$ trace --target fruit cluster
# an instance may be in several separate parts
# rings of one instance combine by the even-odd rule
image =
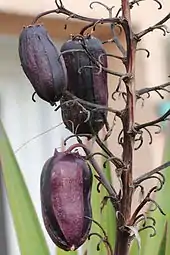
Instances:
[[[106,123],[107,115],[107,111],[97,109],[95,105],[107,107],[108,101],[107,74],[104,69],[107,68],[107,60],[106,53],[100,41],[91,35],[80,35],[73,37],[62,45],[60,52],[56,47],[52,41],[43,25],[31,25],[24,28],[19,39],[19,54],[22,68],[35,90],[39,97],[53,105],[60,100],[62,118],[65,125],[72,133],[95,136]],[[46,228],[51,238],[57,246],[65,250],[76,250],[87,238],[90,230],[92,213],[90,200],[92,181],[92,173],[89,166],[81,155],[68,150],[64,152],[59,152],[55,151],[54,156],[47,160],[43,168],[41,176],[41,194],[42,214]]]

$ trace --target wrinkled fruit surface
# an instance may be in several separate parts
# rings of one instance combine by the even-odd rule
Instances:
[[[76,249],[84,243],[88,236],[91,226],[91,220],[84,216],[92,217],[92,212],[90,203],[92,182],[92,173],[90,168],[78,153],[60,152],[55,151],[55,155],[45,162],[41,176],[41,201],[43,218],[47,230],[54,243],[59,247],[67,251]]]
[[[67,70],[68,80],[68,85],[67,90],[74,95],[79,98],[89,102],[106,106],[108,105],[108,96],[107,77],[107,73],[96,65],[95,61],[100,61],[104,67],[107,67],[107,60],[106,53],[103,47],[101,42],[97,38],[90,36],[82,38],[83,37],[76,37],[64,43],[61,49]],[[61,100],[62,106],[61,104],[62,116],[63,120],[66,126],[71,132],[79,134],[92,134],[98,133],[103,126],[105,122],[107,115],[107,111],[95,111],[91,112],[89,120],[84,122],[84,120],[87,120],[87,113],[81,109],[84,109],[77,104],[62,104],[71,98],[68,96],[64,96]],[[87,107],[85,104],[83,106],[90,111],[95,109]]]
[[[19,42],[19,54],[22,67],[26,75],[30,81],[34,88],[36,93],[44,100],[52,104],[52,105],[61,98],[63,92],[66,88],[67,84],[67,76],[65,64],[63,58],[60,54],[52,41],[49,36],[45,28],[41,25],[31,25],[24,28],[20,35]]]

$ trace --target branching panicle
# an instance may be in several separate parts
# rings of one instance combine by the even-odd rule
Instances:
[[[145,98],[150,98],[152,92],[156,92],[160,99],[164,99],[164,93],[170,94],[170,82],[156,86],[137,89],[135,75],[136,53],[143,50],[146,54],[146,58],[150,58],[150,51],[145,48],[138,48],[138,43],[146,35],[155,30],[162,30],[164,37],[169,31],[165,23],[170,19],[170,13],[154,25],[147,28],[140,32],[135,34],[132,28],[131,10],[135,5],[138,6],[146,0],[121,0],[121,6],[116,14],[113,13],[114,6],[109,7],[104,2],[96,1],[91,2],[89,6],[93,10],[97,4],[108,12],[108,17],[94,18],[79,15],[67,9],[61,0],[55,0],[56,5],[56,9],[51,10],[41,13],[32,21],[33,27],[39,19],[50,14],[65,14],[67,23],[72,19],[77,19],[86,22],[78,34],[73,35],[70,39],[79,41],[81,49],[67,50],[61,53],[56,61],[61,61],[65,54],[80,53],[84,54],[89,60],[86,65],[80,66],[76,69],[78,79],[87,73],[98,78],[102,73],[116,76],[118,80],[118,84],[113,84],[111,94],[112,100],[116,100],[117,95],[123,99],[122,110],[116,110],[106,104],[97,104],[95,100],[88,101],[76,96],[69,87],[63,92],[60,104],[56,107],[55,112],[63,106],[73,109],[79,106],[80,112],[84,114],[83,124],[89,122],[94,113],[100,113],[106,133],[101,139],[100,133],[95,133],[93,128],[92,134],[88,134],[88,131],[79,134],[78,129],[81,123],[74,125],[74,120],[70,118],[68,121],[71,127],[72,135],[68,136],[64,141],[65,146],[69,139],[76,138],[78,143],[71,145],[65,152],[70,153],[76,149],[84,150],[83,160],[88,161],[93,167],[96,173],[94,176],[98,181],[97,190],[100,194],[101,185],[105,188],[108,194],[103,199],[101,205],[101,212],[106,205],[108,200],[110,200],[116,212],[117,229],[115,250],[113,251],[105,230],[98,222],[85,215],[85,218],[98,225],[102,233],[90,233],[89,239],[94,235],[98,237],[99,241],[97,245],[97,250],[100,250],[100,246],[103,241],[109,255],[128,255],[130,242],[134,238],[138,239],[139,232],[149,228],[153,231],[150,235],[152,238],[156,233],[156,222],[154,218],[143,211],[146,204],[150,204],[154,205],[154,210],[159,210],[161,214],[165,215],[162,209],[159,205],[153,198],[153,193],[160,191],[165,183],[165,178],[161,171],[170,166],[170,162],[165,163],[158,167],[140,176],[136,179],[133,179],[134,163],[134,152],[142,147],[145,141],[144,134],[147,134],[148,143],[152,144],[154,137],[149,127],[156,128],[155,134],[159,134],[161,130],[160,122],[169,120],[170,116],[170,108],[160,117],[154,120],[141,124],[135,123],[136,103],[140,98],[144,104]],[[103,53],[97,57],[88,49],[86,39],[92,38],[98,25],[110,27],[110,36],[101,43],[102,48],[105,43],[111,43],[115,45],[118,53]],[[117,156],[115,152],[110,150],[106,143],[113,133],[113,131],[118,117],[121,122],[121,129],[118,135],[118,144],[121,145],[122,152],[122,156]],[[118,192],[106,177],[105,170],[108,163],[111,163],[115,172],[120,185]],[[122,66],[123,71],[120,72],[113,70],[102,62],[103,57],[107,60],[109,57],[117,59]],[[86,139],[91,140],[98,145],[101,151],[94,152],[82,141],[82,137]],[[133,212],[131,211],[133,196],[138,188],[140,189],[139,193],[140,201]],[[151,185],[150,191],[146,192],[143,185],[146,180],[152,181],[153,179],[157,181],[156,185]],[[104,160],[101,168],[96,160],[96,156],[100,156]],[[163,4],[158,0],[153,0],[160,10]],[[108,124],[107,115],[108,111],[111,113],[112,122]],[[68,97],[69,100],[61,102],[64,97]],[[32,100],[35,102],[35,92],[32,96]],[[125,35],[125,42],[122,42],[123,35]],[[96,94],[94,89],[93,94]]]

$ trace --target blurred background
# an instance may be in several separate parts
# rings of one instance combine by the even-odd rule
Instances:
[[[37,212],[42,223],[40,203],[39,184],[39,180],[43,164],[53,153],[55,148],[59,148],[64,138],[68,136],[69,132],[65,129],[62,123],[60,112],[54,112],[54,108],[36,96],[35,95],[36,103],[32,101],[31,97],[34,91],[28,80],[24,74],[20,65],[18,54],[18,38],[23,26],[29,25],[34,17],[41,12],[56,8],[54,0],[39,0],[35,1],[31,0],[16,0],[10,1],[0,0],[0,115],[14,151],[17,151],[16,156],[27,184]],[[167,82],[170,71],[169,65],[170,61],[170,37],[163,37],[161,31],[154,32],[145,36],[137,47],[146,48],[151,52],[151,56],[147,60],[145,52],[141,51],[137,52],[137,65],[136,69],[137,85],[137,89],[144,87],[155,86]],[[1,180],[0,203],[0,254],[5,255],[20,255],[19,251],[12,220],[5,193],[5,190]],[[148,145],[148,138],[147,135],[143,147],[135,153],[135,177],[139,174],[155,167],[161,163],[163,154],[165,135],[165,131],[158,135],[154,135],[154,140],[152,145]],[[155,23],[164,17],[170,11],[170,1],[163,0],[163,10],[158,10],[158,5],[152,1],[145,1],[140,3],[140,6],[135,6],[132,10],[132,20],[135,31],[139,31]],[[64,41],[68,39],[70,34],[74,34],[79,33],[84,24],[80,21],[76,20],[66,20],[66,16],[60,15],[49,15],[39,21],[46,26],[58,49]],[[136,121],[140,123],[156,118],[160,114],[160,110],[165,106],[162,104],[168,102],[168,96],[163,102],[157,94],[153,92],[150,99],[146,99],[143,108],[141,99],[137,104]],[[65,7],[79,14],[91,17],[101,18],[108,17],[108,13],[103,7],[96,4],[93,9],[88,8],[91,1],[85,0],[79,1],[63,0]],[[110,148],[114,148],[114,153],[120,155],[121,151],[116,142],[117,133],[120,127],[119,122],[114,132],[109,141]],[[96,36],[103,40],[109,39],[109,30],[108,26],[100,26],[96,31]],[[123,68],[119,61],[111,59],[109,61],[110,69],[119,71]],[[54,126],[58,126],[55,129],[33,140],[18,151],[16,150],[29,140]],[[116,13],[120,5],[120,1],[105,0],[104,3],[109,6],[116,5],[112,15]],[[115,77],[109,76],[109,91],[113,92],[118,81]],[[113,108],[122,108],[122,103],[121,99],[116,102],[110,99],[109,105],[113,106]],[[105,45],[107,52],[118,53],[117,49],[111,44],[108,44]],[[44,230],[46,238],[52,254],[54,254],[54,246]],[[111,124],[113,115],[109,115]],[[64,28],[67,23],[67,29]],[[170,23],[166,24],[170,27]]]

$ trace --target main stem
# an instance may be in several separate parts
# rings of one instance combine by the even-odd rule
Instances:
[[[130,233],[125,226],[128,226],[128,223],[131,216],[131,210],[133,187],[133,177],[132,179],[133,166],[134,139],[134,137],[132,132],[134,124],[135,98],[136,100],[135,89],[135,59],[136,43],[133,37],[131,22],[131,17],[130,13],[129,0],[121,0],[122,6],[122,18],[127,20],[128,26],[128,31],[125,31],[126,36],[126,40],[128,40],[127,47],[127,64],[126,69],[128,76],[124,81],[126,86],[127,99],[126,106],[124,110],[123,119],[124,140],[123,147],[123,162],[127,169],[123,169],[121,177],[123,189],[122,196],[120,203],[120,216],[117,221],[117,237],[115,251],[115,255],[127,255],[129,252],[129,237]]]

